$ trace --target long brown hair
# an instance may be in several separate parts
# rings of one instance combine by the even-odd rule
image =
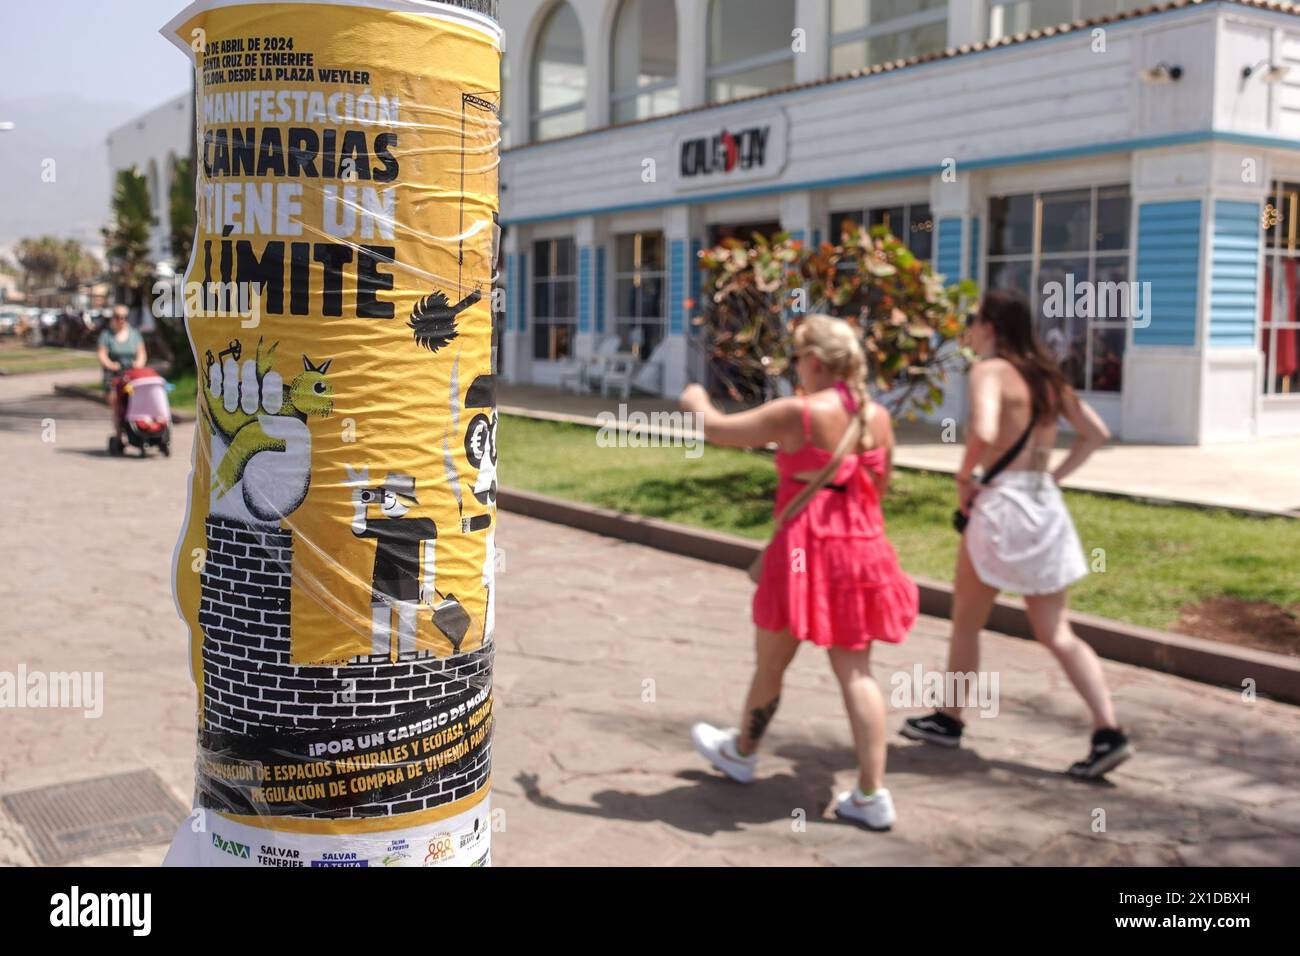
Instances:
[[[1072,391],[1058,364],[1041,344],[1036,333],[1029,304],[1021,293],[1010,290],[995,289],[987,292],[982,299],[976,321],[990,323],[995,337],[996,355],[1011,363],[1024,379],[1030,390],[1035,422],[1056,420]]]

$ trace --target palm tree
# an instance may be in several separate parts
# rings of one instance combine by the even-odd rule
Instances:
[[[14,254],[17,262],[22,271],[22,285],[25,293],[29,293],[38,288],[46,288],[58,282],[62,260],[62,243],[52,236],[43,236],[38,238],[23,238],[16,244]]]
[[[195,169],[192,156],[175,161],[169,188],[169,203],[168,207],[170,244],[177,282],[183,281],[193,246],[197,222]],[[157,332],[172,360],[172,374],[194,366],[194,359],[185,324],[183,313],[173,316],[168,309],[158,316]]]
[[[79,240],[67,239],[60,246],[60,260],[58,272],[61,286],[66,290],[75,290],[82,285],[95,279],[102,274],[103,267],[96,257],[85,249]]]
[[[150,241],[151,232],[158,220],[152,215],[148,183],[145,177],[133,169],[118,171],[112,202],[112,222],[103,230],[111,276],[128,305],[135,306],[144,301],[152,278],[154,267]]]
[[[173,176],[169,191],[170,247],[177,273],[183,273],[189,262],[197,223],[194,167],[190,158],[186,157],[175,161]]]

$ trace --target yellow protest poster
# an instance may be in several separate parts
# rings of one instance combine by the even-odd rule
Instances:
[[[199,227],[184,285],[186,325],[199,372],[198,416],[187,520],[177,549],[174,586],[178,609],[189,628],[198,701],[197,821],[182,828],[168,862],[252,866],[482,865],[488,861],[496,447],[491,292],[497,253],[500,32],[481,4],[390,0],[239,2],[200,0],[163,30],[195,63]]]

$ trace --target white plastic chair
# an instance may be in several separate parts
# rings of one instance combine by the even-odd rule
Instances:
[[[641,367],[640,361],[632,353],[619,353],[607,359],[605,368],[601,377],[601,397],[608,397],[611,388],[618,389],[623,400],[629,399],[632,384]]]
[[[617,352],[620,342],[618,335],[606,335],[596,345],[592,355],[578,359],[563,370],[560,377],[560,388],[566,387],[566,383],[572,383],[574,391],[581,393],[589,391],[593,386],[601,381],[608,359]]]
[[[567,363],[560,373],[559,385],[562,390],[569,390],[580,393],[588,390],[587,379],[587,361],[580,359],[576,359]]]

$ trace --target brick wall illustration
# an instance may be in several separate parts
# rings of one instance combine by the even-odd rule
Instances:
[[[200,626],[203,632],[204,730],[240,734],[276,727],[288,733],[355,725],[367,719],[420,718],[445,700],[490,685],[493,645],[453,657],[329,665],[294,665],[290,657],[290,613],[293,534],[274,525],[257,525],[212,515],[206,521],[208,551],[201,576]],[[305,814],[332,818],[392,815],[436,807],[473,794],[485,786],[490,770],[491,736],[482,747],[459,763],[438,774],[398,800]]]

